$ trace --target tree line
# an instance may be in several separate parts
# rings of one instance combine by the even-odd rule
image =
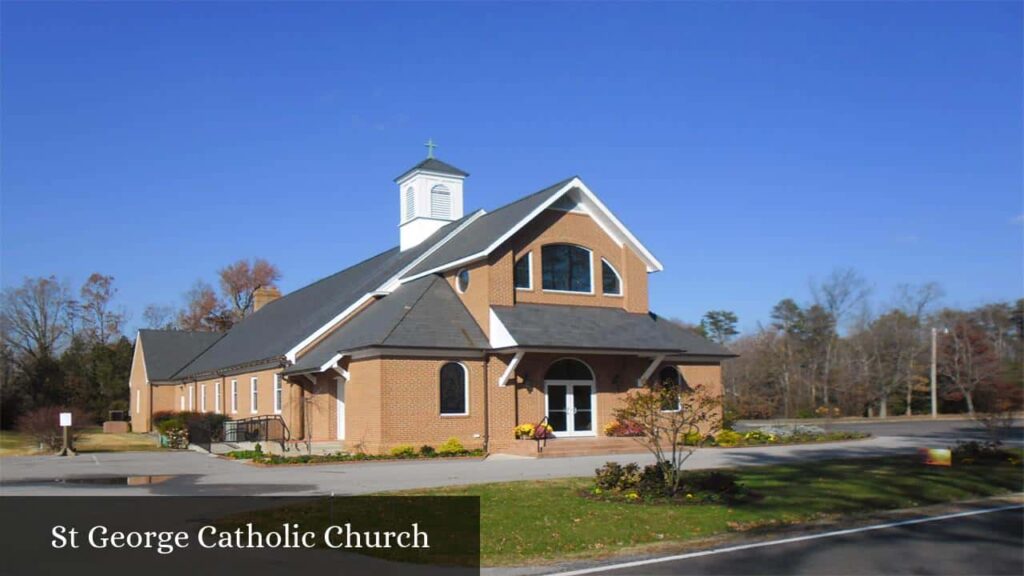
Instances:
[[[4,289],[0,297],[0,427],[9,428],[16,424],[19,417],[29,412],[55,406],[75,408],[98,420],[105,419],[109,410],[128,410],[128,384],[135,343],[124,333],[130,316],[116,301],[117,291],[114,277],[93,272],[77,290],[54,276],[25,278],[20,285]],[[281,276],[279,269],[265,260],[240,260],[217,271],[220,292],[201,279],[184,294],[180,307],[151,304],[144,309],[142,325],[147,328],[214,331],[226,329],[252,312],[256,291],[264,287],[274,287]]]
[[[897,414],[926,414],[931,412],[931,360],[933,333],[935,344],[937,393],[940,412],[1006,411],[1021,408],[1024,378],[1024,301],[987,303],[967,310],[941,306],[942,290],[936,283],[900,286],[884,304],[872,304],[868,282],[853,269],[836,270],[821,283],[812,284],[810,301],[799,303],[791,298],[782,299],[771,309],[769,322],[737,338],[736,315],[728,311],[710,311],[694,329],[727,346],[740,356],[725,363],[723,371],[726,404],[742,418],[833,416],[887,416]]]

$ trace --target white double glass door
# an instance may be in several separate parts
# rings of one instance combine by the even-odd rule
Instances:
[[[546,380],[546,413],[549,423],[552,427],[556,437],[589,436],[594,436],[594,410],[596,403],[595,387],[593,382],[577,380]]]

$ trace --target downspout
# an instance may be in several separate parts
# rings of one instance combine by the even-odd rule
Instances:
[[[489,417],[489,356],[485,353],[483,365],[484,371],[483,385],[484,391],[483,397],[484,403],[484,420],[483,443],[483,449],[485,454],[489,454],[489,430],[490,426]]]

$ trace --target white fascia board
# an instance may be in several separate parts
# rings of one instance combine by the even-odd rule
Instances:
[[[663,266],[657,259],[613,214],[581,180],[577,185],[585,195],[598,209],[603,216],[609,220],[612,225],[618,232],[624,236],[626,240],[635,251],[639,253],[641,257],[645,262],[648,272],[654,272],[663,270]]]
[[[489,329],[490,335],[489,342],[492,348],[498,349],[501,348],[509,348],[517,346],[518,344],[491,307],[489,309]]]
[[[394,291],[397,287],[403,283],[402,276],[419,264],[463,230],[470,224],[486,213],[485,210],[479,209],[472,214],[460,225],[437,243],[422,254],[381,285],[378,290],[384,294],[388,294]]]
[[[336,354],[324,364],[319,368],[319,372],[324,372],[336,366],[340,360],[344,357],[344,354],[339,353]]]
[[[663,266],[615,216],[597,198],[577,176],[564,186],[550,198],[517,223],[485,249],[458,260],[442,265],[418,274],[401,279],[401,283],[409,282],[425,276],[446,270],[484,258],[516,233],[569,191],[575,188],[580,189],[584,196],[600,213],[592,218],[613,238],[621,235],[626,242],[637,252],[645,263],[648,272],[662,271]],[[610,229],[601,222],[602,217],[607,220],[613,229]]]
[[[287,360],[294,363],[300,351],[331,330],[357,310],[365,303],[373,298],[387,295],[394,291],[401,283],[399,279],[406,273],[464,229],[469,224],[484,214],[484,210],[478,210],[463,223],[434,245],[373,291],[369,292],[289,350],[285,354]]]

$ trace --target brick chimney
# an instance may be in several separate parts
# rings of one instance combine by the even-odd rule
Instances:
[[[261,287],[255,291],[253,299],[253,312],[259,311],[263,307],[273,301],[281,297],[280,291],[275,287]]]

